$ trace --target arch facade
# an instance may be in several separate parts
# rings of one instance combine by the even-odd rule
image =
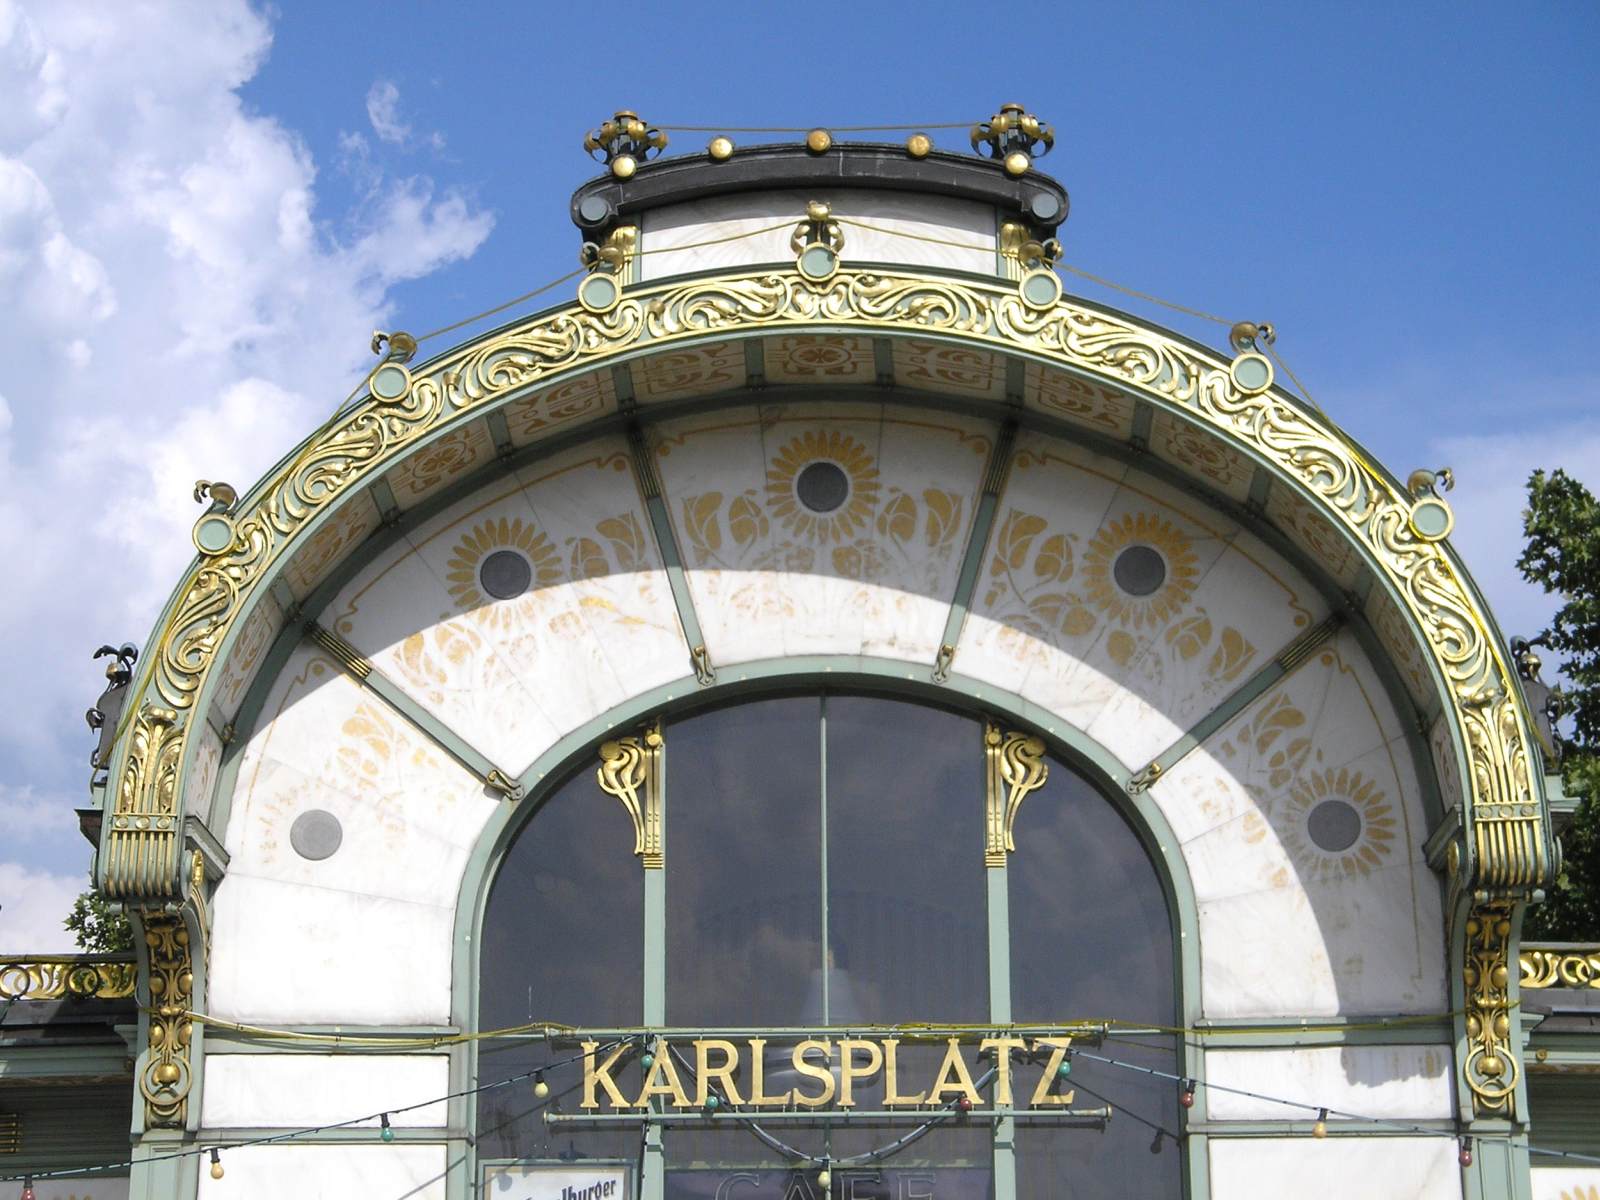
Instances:
[[[1554,872],[1555,852],[1527,710],[1490,617],[1447,542],[1448,510],[1428,489],[1404,489],[1325,418],[1273,385],[1269,360],[1248,349],[1228,359],[1122,314],[937,262],[858,265],[847,260],[822,279],[770,261],[650,280],[619,271],[611,305],[575,304],[504,327],[421,364],[392,353],[361,395],[238,501],[214,502],[194,528],[198,559],[170,603],[133,685],[104,792],[98,886],[133,911],[146,940],[137,1129],[142,1150],[302,1125],[307,1095],[344,1118],[474,1087],[478,925],[495,869],[515,828],[548,789],[663,713],[791,689],[876,692],[954,705],[1044,745],[1115,796],[1161,868],[1178,935],[1184,1078],[1206,1082],[1186,1116],[1185,1190],[1241,1196],[1304,1168],[1307,1098],[1413,1130],[1338,1129],[1326,1142],[1349,1169],[1415,1179],[1433,1195],[1490,1194],[1526,1164],[1515,1127],[1522,1096],[1512,963],[1521,908]],[[397,1145],[372,1146],[370,1130],[230,1153],[270,1194],[331,1170],[464,1196],[478,1178],[473,1105],[461,1096],[397,1119]],[[1465,1126],[1486,1138],[1475,1172],[1455,1167],[1455,1134]],[[150,1195],[193,1168],[151,1166]],[[647,806],[639,801],[640,862],[649,887]]]

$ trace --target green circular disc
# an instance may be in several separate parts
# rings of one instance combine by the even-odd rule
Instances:
[[[1452,515],[1446,503],[1435,498],[1424,498],[1412,508],[1411,523],[1414,530],[1425,539],[1436,540],[1447,535],[1453,523]]]
[[[233,540],[233,528],[230,522],[219,516],[211,516],[202,519],[196,526],[195,541],[203,551],[214,554],[222,552],[230,546]]]
[[[385,400],[395,400],[405,395],[410,382],[408,373],[401,367],[394,364],[388,364],[379,368],[372,377],[371,388],[374,395]]]
[[[1036,271],[1026,276],[1021,283],[1021,293],[1026,303],[1035,308],[1046,308],[1056,303],[1060,296],[1061,290],[1059,281],[1053,273],[1042,271]]]
[[[580,286],[580,301],[591,310],[602,311],[610,308],[616,303],[620,295],[617,285],[609,275],[595,274],[586,278]]]
[[[800,256],[798,265],[802,274],[811,279],[816,280],[824,279],[831,275],[837,267],[837,256],[830,248],[820,245],[813,245],[806,248]]]
[[[1234,381],[1241,391],[1252,393],[1263,391],[1272,383],[1272,367],[1266,358],[1258,354],[1246,353],[1236,357],[1231,366],[1231,373]]]

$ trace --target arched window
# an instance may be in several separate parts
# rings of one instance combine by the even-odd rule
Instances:
[[[525,1082],[484,1093],[478,1114],[480,1160],[636,1169],[656,1153],[667,1197],[819,1197],[818,1164],[830,1166],[834,1196],[988,1198],[996,1171],[1015,1177],[1017,1196],[1182,1195],[1176,1133],[1177,1087],[1099,1058],[1177,1072],[1174,934],[1161,880],[1137,834],[1112,803],[1071,767],[1020,737],[1022,765],[1035,758],[1044,782],[1019,796],[1009,853],[989,845],[990,791],[1003,731],[976,717],[897,699],[828,693],[759,699],[662,722],[663,868],[642,871],[630,821],[587,769],[553,790],[509,847],[489,896],[481,944],[479,1029],[551,1024],[587,1031],[547,1039],[543,1029],[481,1043],[478,1079],[486,1083],[547,1065],[548,1096],[536,1097]],[[646,1147],[644,1111],[631,1106],[651,1081],[655,1143]],[[1012,1023],[1029,1026],[1018,1046],[982,1045]],[[993,1116],[1007,1085],[1015,1118]],[[1084,1022],[1116,1022],[1103,1037],[1086,1033]],[[635,1038],[602,1073],[618,1039]],[[1070,1056],[1049,1043],[1070,1032]]]

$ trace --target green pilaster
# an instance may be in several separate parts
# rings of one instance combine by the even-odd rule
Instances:
[[[664,867],[645,867],[643,880],[644,944],[642,1014],[645,1027],[660,1028],[666,1025],[666,871]],[[662,1125],[652,1121],[645,1129],[640,1186],[640,1200],[661,1200],[664,1196],[664,1149]],[[664,740],[655,763],[660,774],[659,787],[662,854],[664,862],[669,849],[666,833],[667,781],[667,749]],[[653,1103],[659,1112],[663,1103],[658,1099]]]
[[[988,933],[989,990],[989,1011],[991,1020],[997,1025],[1009,1024],[1012,1020],[1010,977],[1009,898],[1008,874],[1006,865],[986,866]],[[1015,1122],[1008,1109],[993,1122],[993,1200],[1016,1200],[1015,1149]]]

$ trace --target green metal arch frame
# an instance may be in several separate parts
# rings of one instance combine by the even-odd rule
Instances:
[[[489,896],[506,855],[553,789],[595,764],[598,744],[621,729],[639,726],[654,717],[682,714],[763,696],[828,691],[876,694],[980,717],[986,714],[1043,737],[1049,751],[1082,777],[1125,819],[1147,852],[1161,886],[1171,925],[1177,1022],[1191,1028],[1200,1016],[1199,912],[1186,862],[1174,831],[1148,792],[1130,794],[1126,786],[1131,774],[1104,746],[1038,705],[1006,691],[953,672],[945,684],[935,684],[894,661],[861,656],[798,656],[749,662],[719,671],[717,683],[697,688],[691,680],[646,690],[580,726],[549,746],[522,774],[523,799],[498,809],[483,830],[465,868],[456,908],[452,965],[452,1024],[464,1030],[478,1030],[481,932]],[[1193,1135],[1184,1149],[1185,1196],[1197,1198],[1207,1195],[1206,1136]],[[452,1067],[462,1073],[452,1090],[478,1084],[478,1041],[470,1041]],[[1205,1079],[1205,1052],[1193,1039],[1182,1039],[1182,1072],[1200,1081]],[[465,1098],[451,1115],[451,1126],[476,1131],[474,1107]],[[1196,1121],[1206,1120],[1206,1089],[1200,1088],[1191,1114]],[[622,820],[621,815],[601,806],[597,786],[598,819]]]
[[[791,269],[671,279],[632,294],[608,314],[590,314],[573,306],[478,338],[420,368],[397,401],[368,398],[336,417],[284,461],[226,518],[234,539],[222,552],[201,557],[168,605],[135,684],[113,767],[96,882],[113,898],[169,899],[181,891],[180,839],[182,779],[194,752],[183,719],[206,711],[212,665],[221,658],[269,568],[318,527],[363,480],[467,420],[600,363],[620,363],[658,349],[780,331],[913,336],[992,348],[1107,382],[1223,439],[1317,506],[1373,567],[1377,585],[1389,589],[1427,653],[1453,732],[1461,777],[1472,791],[1456,866],[1463,885],[1478,880],[1525,895],[1546,882],[1556,861],[1525,706],[1490,619],[1464,569],[1447,548],[1409,533],[1410,499],[1345,436],[1280,392],[1242,395],[1221,358],[1115,313],[1066,300],[1044,314],[1027,308],[1013,288],[945,271],[889,274],[844,269],[826,284],[809,284]],[[1504,841],[1470,836],[1476,808],[1503,820],[1507,805],[1527,836],[1513,861],[1479,863]]]
[[[502,406],[599,367],[621,365],[656,352],[781,333],[910,337],[994,351],[1108,385],[1225,442],[1307,501],[1355,548],[1424,648],[1468,795],[1457,825],[1440,831],[1448,843],[1458,951],[1468,912],[1486,904],[1520,906],[1550,879],[1556,854],[1526,707],[1487,609],[1449,545],[1419,537],[1410,529],[1411,500],[1391,477],[1322,416],[1280,391],[1242,392],[1221,356],[1109,309],[1065,299],[1047,311],[1032,310],[1005,281],[940,271],[848,265],[825,283],[810,283],[783,265],[671,278],[632,290],[610,313],[592,314],[570,305],[483,335],[408,373],[405,393],[386,401],[369,395],[330,419],[235,506],[207,516],[226,521],[232,541],[198,559],[166,607],[130,693],[111,771],[95,881],[105,895],[138,907],[183,902],[188,824],[183,811],[184,779],[197,749],[189,728],[205,719],[215,681],[212,668],[231,649],[244,616],[297,545],[331,518],[342,503],[411,453]],[[970,409],[997,418],[1028,415],[1011,406],[973,402]]]

